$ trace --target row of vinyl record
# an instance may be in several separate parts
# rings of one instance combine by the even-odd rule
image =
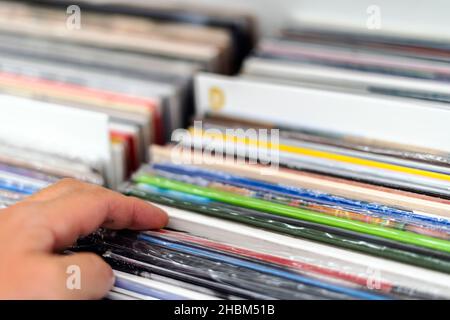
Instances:
[[[253,46],[254,32],[248,14],[215,13],[168,6],[151,1],[145,8],[128,5],[83,2],[79,5],[88,12],[81,32],[75,35],[60,27],[65,1],[20,1],[0,9],[6,20],[15,15],[14,28],[2,23],[0,95],[4,107],[0,109],[0,206],[8,206],[66,176],[115,187],[127,195],[142,198],[164,209],[171,218],[165,230],[141,232],[101,230],[79,241],[72,251],[92,251],[102,256],[116,271],[116,283],[108,298],[117,299],[450,299],[450,111],[445,100],[446,72],[450,51],[444,44],[384,37],[369,37],[303,28],[286,28],[277,38],[263,39],[245,61],[240,76],[215,75],[237,69],[244,52]],[[178,44],[188,21],[207,24],[197,32],[219,32],[230,37],[233,50],[223,50],[220,62],[205,59],[200,65],[177,49],[169,50],[170,44]],[[176,129],[186,120],[193,78],[196,113],[187,129]],[[209,46],[224,49],[213,36],[205,36]],[[173,34],[168,22],[183,25]],[[128,16],[109,20],[111,12]],[[46,27],[33,27],[40,20]],[[229,60],[234,67],[224,69]],[[38,2],[50,7],[35,7]],[[108,35],[113,24],[116,32]],[[133,172],[128,182],[121,182]],[[173,143],[161,146],[168,139]]]
[[[44,125],[31,116],[33,109],[24,120],[16,119],[21,116],[3,107],[1,137],[5,144],[13,144],[26,148],[40,144],[39,150],[87,163],[103,176],[108,186],[116,187],[146,160],[147,148],[151,143],[165,143],[174,129],[185,125],[188,114],[192,114],[192,81],[194,74],[200,71],[229,73],[238,68],[244,55],[249,51],[256,37],[253,18],[245,13],[222,10],[187,8],[173,8],[157,2],[148,2],[145,7],[111,6],[104,3],[79,3],[81,18],[79,29],[68,28],[67,22],[70,17],[66,11],[69,4],[53,1],[46,4],[41,1],[0,1],[0,88],[2,104],[12,109],[27,108],[30,98],[43,108],[62,106],[80,110],[80,117],[90,118],[84,110],[106,115],[102,123],[98,116],[97,129],[107,121],[111,146],[105,143],[103,132],[95,134],[95,124],[81,119],[76,125],[70,114],[65,118],[70,124],[58,119],[52,119],[47,132],[40,129]],[[65,140],[66,127],[80,131],[77,144]],[[86,142],[91,137],[97,141]]]
[[[173,133],[173,145],[151,147],[149,164],[143,166],[121,190],[125,194],[142,198],[161,206],[171,217],[168,229],[158,232],[130,233],[113,233],[102,231],[83,242],[82,250],[95,250],[119,271],[138,276],[120,283],[113,293],[127,296],[140,291],[132,289],[134,281],[156,280],[217,298],[237,299],[450,299],[450,202],[449,129],[450,111],[444,98],[449,53],[444,45],[381,37],[361,38],[357,35],[304,29],[287,29],[280,37],[262,40],[252,56],[245,60],[242,73],[236,77],[202,74],[197,76],[195,85],[196,113],[190,128]],[[148,282],[145,288],[159,289]],[[176,291],[158,288],[167,294]],[[144,296],[156,297],[147,291]]]

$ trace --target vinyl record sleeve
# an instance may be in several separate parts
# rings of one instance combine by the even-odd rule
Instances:
[[[447,137],[450,109],[437,107],[436,104],[413,101],[400,101],[386,98],[327,91],[314,89],[279,85],[222,76],[201,74],[196,77],[197,115],[200,116],[208,112],[213,112],[220,115],[239,117],[245,120],[268,121],[282,125],[320,131],[327,131],[334,134],[347,135],[379,140],[387,140],[397,143],[435,149],[446,153],[450,152],[450,146],[447,140],[442,137]],[[210,99],[211,88],[218,88],[212,92],[217,92],[221,99]],[[283,96],[283,102],[279,101],[279,96]],[[402,118],[402,126],[397,122]],[[421,129],[417,131],[419,125]]]
[[[296,26],[282,30],[282,35],[287,38],[295,40],[306,41],[313,43],[323,43],[335,45],[342,45],[348,47],[358,47],[387,54],[409,55],[415,57],[420,57],[426,59],[442,61],[448,61],[450,56],[448,43],[431,39],[427,40],[423,39],[411,38],[374,34],[370,35],[366,34],[362,34],[346,31],[330,30],[315,28],[304,26]]]
[[[130,124],[116,123],[111,121],[109,128],[110,128],[110,133],[112,137],[115,137],[126,141],[127,149],[127,175],[129,175],[136,170],[139,166],[141,159],[145,159],[142,155],[141,144],[138,127]]]
[[[306,207],[310,204],[319,211],[323,209],[331,214],[326,208],[341,210],[349,212],[343,215],[353,220],[353,213],[360,214],[367,217],[363,219],[354,218],[368,223],[380,223],[386,226],[395,227],[387,221],[381,222],[378,218],[388,218],[390,222],[398,221],[401,224],[400,229],[405,229],[407,223],[445,232],[449,232],[450,220],[443,217],[439,218],[416,214],[410,210],[403,210],[398,208],[381,205],[377,203],[370,203],[359,201],[349,198],[340,197],[315,190],[311,190],[293,187],[288,185],[276,184],[260,180],[251,179],[223,172],[219,172],[202,169],[191,166],[185,166],[168,163],[160,163],[156,162],[149,166],[143,166],[139,172],[155,172],[160,175],[180,181],[190,182],[204,186],[209,186],[253,197],[257,197],[263,199],[269,199],[273,201]],[[369,218],[376,218],[373,221]]]
[[[114,179],[111,183],[110,187],[113,189],[117,189],[120,184],[126,179],[126,171],[127,161],[126,157],[127,151],[127,142],[124,140],[116,139],[112,139],[111,144],[111,149],[112,175]]]
[[[182,287],[191,288],[192,290],[197,291],[224,299],[259,299],[266,297],[252,292],[239,289],[235,287],[203,279],[180,272],[177,272],[168,268],[163,267],[141,261],[120,254],[122,253],[127,254],[126,250],[120,250],[115,247],[114,252],[108,250],[101,255],[115,270],[117,270],[133,274],[146,278],[155,278],[162,282],[168,282]]]
[[[358,233],[350,232],[317,224],[278,217],[242,208],[216,203],[198,203],[186,201],[181,201],[173,197],[161,195],[154,195],[141,189],[135,189],[131,187],[125,190],[126,194],[139,197],[154,202],[200,213],[209,216],[216,217],[249,225],[283,234],[319,242],[326,243],[335,246],[353,250],[376,256],[407,263],[448,273],[450,269],[447,256],[435,251],[423,250],[413,246],[405,246],[393,241],[386,241],[377,237],[373,237]],[[189,199],[189,195],[185,198]]]
[[[219,133],[211,134],[205,131],[205,133],[198,133],[185,143],[186,148],[193,146],[197,146],[231,156],[238,154],[249,158],[255,162],[261,154],[269,154],[276,151],[279,165],[302,170],[381,185],[390,186],[395,188],[416,191],[422,193],[450,198],[450,175],[442,173],[408,167],[371,160],[345,156],[291,145],[279,144],[272,146],[270,142],[262,142],[262,144],[270,146],[262,152],[258,141],[230,135],[225,136]]]
[[[104,179],[98,170],[102,168],[91,167],[86,164],[81,162],[77,159],[67,159],[43,152],[39,152],[14,146],[9,145],[2,142],[0,145],[0,162],[2,163],[20,168],[33,170],[37,171],[60,178],[65,177],[69,177],[96,184],[103,185],[104,183]]]
[[[141,78],[165,83],[174,84],[180,87],[181,98],[184,104],[191,105],[192,101],[191,93],[192,87],[192,77],[194,73],[201,69],[200,65],[195,64],[184,61],[177,61],[159,56],[144,56],[127,52],[119,52],[98,48],[82,47],[67,43],[56,43],[39,39],[23,37],[19,39],[9,35],[0,34],[0,51],[12,54],[31,57],[33,59],[38,58],[50,60],[54,62],[67,63],[84,67],[94,67],[109,70],[114,70],[126,76],[133,76]]]
[[[155,134],[162,134],[156,131],[160,126],[156,120],[159,120],[154,113],[155,109],[151,102],[146,102],[145,100],[133,99],[129,97],[90,90],[87,88],[67,85],[62,83],[47,81],[40,79],[1,73],[0,76],[0,91],[7,93],[35,98],[37,100],[42,100],[62,103],[70,106],[87,109],[91,106],[91,110],[98,111],[102,110],[111,117],[112,121],[117,121],[122,122],[121,128],[132,125],[126,122],[134,120],[141,129],[146,136],[142,133],[141,137],[137,137],[138,141],[133,142],[136,154],[130,156],[130,158],[137,157],[145,161],[144,151],[147,147],[146,143],[151,140],[153,135],[148,133],[150,127],[155,129]],[[137,159],[134,160],[134,169],[137,165]]]
[[[446,154],[432,149],[423,147],[419,148],[411,145],[403,145],[394,143],[390,141],[382,141],[355,137],[344,135],[334,134],[330,132],[310,130],[276,125],[270,122],[261,122],[248,120],[244,120],[240,118],[219,116],[217,115],[207,114],[203,117],[195,120],[203,121],[203,128],[216,127],[223,129],[230,128],[252,128],[256,130],[261,129],[279,129],[280,138],[292,139],[302,141],[349,150],[362,152],[366,154],[372,154],[427,163],[447,167],[450,165],[450,161]]]
[[[125,273],[120,271],[114,271],[116,277],[116,281],[115,285],[121,288],[159,299],[172,300],[183,300],[187,299],[202,300],[210,300],[211,297],[197,293],[196,292],[180,288],[159,282]]]
[[[47,38],[59,41],[68,41],[93,46],[100,46],[114,50],[118,49],[146,54],[162,55],[185,60],[204,63],[208,71],[223,71],[220,66],[230,64],[223,60],[228,57],[225,52],[227,44],[216,44],[209,40],[202,40],[196,35],[207,30],[192,27],[192,26],[175,26],[179,31],[170,30],[164,24],[156,25],[147,20],[126,16],[110,16],[100,15],[84,11],[83,18],[83,27],[75,33],[66,26],[67,16],[66,11],[58,10],[49,10],[39,7],[30,8],[16,4],[13,8],[4,5],[0,10],[0,18],[3,22],[0,27],[3,32],[9,32]],[[220,30],[210,30],[209,38],[217,39],[217,33],[225,37]]]
[[[105,169],[110,161],[110,151],[108,131],[108,117],[103,114],[70,108],[59,105],[31,100],[7,95],[1,95],[2,113],[0,118],[2,122],[0,129],[0,139],[27,148],[37,149],[63,156],[82,159],[87,163],[101,163]],[[35,119],[39,119],[39,125],[36,125]],[[49,137],[53,140],[50,144]]]
[[[387,260],[350,251],[322,245],[314,242],[288,237],[224,220],[205,216],[165,206],[157,205],[170,214],[169,228],[194,234],[199,234],[212,240],[222,242],[226,240],[227,244],[239,246],[245,243],[246,248],[287,257],[296,261],[313,262],[317,265],[335,268],[344,268],[348,272],[361,275],[366,273],[369,268],[380,271],[381,281],[386,281],[401,286],[414,288],[422,292],[427,292],[434,295],[448,296],[449,290],[446,286],[448,275]]]
[[[105,299],[114,300],[158,300],[158,299],[151,297],[139,294],[135,292],[116,287],[113,287],[110,292],[109,291]]]
[[[262,254],[241,248],[233,247],[204,239],[196,236],[169,230],[161,230],[157,232],[145,232],[157,237],[167,239],[176,243],[192,245],[192,246],[209,250],[215,252],[221,252],[234,257],[244,257],[254,262],[259,262],[270,265],[287,267],[290,270],[297,269],[301,275],[309,274],[309,276],[345,286],[352,287],[367,290],[368,280],[361,277],[350,278],[342,275],[334,274],[328,270],[321,270],[319,277],[319,273],[309,272],[312,270],[318,271],[318,267],[313,265],[303,266],[303,268],[295,268],[293,263],[267,254]],[[436,298],[429,295],[406,288],[401,288],[393,286],[387,283],[379,283],[379,287],[371,289],[372,292],[376,292],[382,294],[392,295],[398,298],[416,298],[429,299]]]
[[[144,174],[140,174],[133,179],[137,182],[147,184],[157,187],[187,193],[196,196],[206,197],[213,200],[273,214],[286,217],[318,223],[353,231],[360,232],[393,240],[405,243],[442,251],[450,253],[450,241],[435,238],[406,231],[392,229],[381,226],[373,225],[357,221],[350,221],[343,218],[331,216],[306,209],[296,208],[286,205],[280,204],[265,200],[251,198],[238,194],[227,191],[215,190],[207,187],[194,185],[190,183],[181,182],[154,175]]]
[[[89,83],[80,85],[77,83],[64,83],[65,79],[60,76],[50,80],[34,75],[18,74],[24,69],[14,69],[12,73],[3,72],[0,77],[0,87],[5,91],[23,95],[42,96],[58,101],[66,101],[80,105],[90,105],[104,110],[108,110],[110,115],[113,116],[126,112],[132,116],[141,117],[134,121],[145,124],[145,135],[143,138],[148,143],[154,138],[161,143],[163,134],[163,126],[161,116],[162,108],[160,104],[160,100],[156,97],[153,99],[134,97],[128,94],[112,92],[107,88],[95,88],[89,87]],[[147,118],[144,123],[143,118]]]
[[[124,241],[124,245],[128,246],[134,243],[135,252],[146,262],[148,256],[158,255],[161,253],[173,263],[194,267],[206,275],[212,273],[222,281],[226,283],[234,282],[238,287],[242,287],[245,282],[249,282],[248,275],[254,274],[254,284],[255,290],[258,286],[270,288],[270,283],[275,286],[269,291],[276,292],[279,298],[289,298],[290,294],[294,299],[297,294],[302,295],[302,293],[311,294],[318,296],[331,296],[345,298],[345,296],[352,297],[383,298],[374,294],[366,293],[356,290],[341,287],[314,280],[297,275],[239,259],[228,257],[223,255],[192,248],[187,246],[172,244],[164,241],[160,241],[147,235],[137,235],[137,239],[126,237],[119,237],[120,241]],[[107,236],[102,239],[111,244],[117,243],[113,238]],[[242,285],[235,281],[240,278]],[[296,281],[297,285],[293,285]]]
[[[256,52],[256,56],[265,57],[276,60],[298,61],[352,70],[359,70],[369,72],[423,79],[449,80],[450,71],[448,67],[445,63],[420,59],[416,59],[411,57],[398,57],[394,55],[389,55],[379,54],[373,51],[364,51],[357,48],[336,47],[320,44],[313,44],[305,42],[296,42],[278,38],[262,39]]]
[[[235,69],[232,71],[237,71],[241,62],[248,54],[256,41],[257,35],[255,18],[249,14],[240,10],[231,10],[227,8],[220,8],[220,9],[192,4],[171,3],[167,1],[124,2],[118,1],[114,3],[110,3],[86,1],[78,1],[78,5],[84,10],[92,11],[105,14],[110,13],[117,13],[128,14],[134,16],[144,17],[161,21],[167,21],[183,23],[188,23],[196,25],[205,25],[220,28],[226,30],[231,34],[233,41],[233,57]],[[69,5],[74,4],[67,1],[56,1],[29,0],[21,2],[46,5],[52,7],[56,6],[65,8]]]
[[[274,125],[255,122],[241,122],[239,119],[208,117],[201,119],[203,130],[214,129],[220,130],[224,134],[231,128],[240,128],[244,130],[252,129],[255,130],[263,130],[278,129],[279,140],[280,144],[301,147],[308,149],[314,149],[327,152],[332,153],[382,162],[431,171],[443,173],[450,173],[450,159],[443,154],[430,150],[416,150],[408,146],[392,146],[389,142],[369,143],[369,141],[359,140],[336,135],[331,135],[324,132],[314,132],[303,130],[296,130],[289,128],[276,128]],[[270,139],[270,133],[267,138]]]
[[[244,68],[244,76],[257,77],[264,81],[275,81],[286,82],[291,85],[323,87],[327,89],[348,91],[350,92],[389,95],[393,99],[400,97],[423,99],[437,102],[448,103],[450,95],[448,88],[444,82],[403,77],[392,75],[370,73],[359,70],[343,70],[335,66],[317,65],[306,63],[299,61],[280,61],[256,57],[252,57],[246,60]]]

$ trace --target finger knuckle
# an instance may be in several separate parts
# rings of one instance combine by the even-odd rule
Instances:
[[[56,183],[55,186],[63,188],[72,188],[74,189],[83,187],[84,183],[76,179],[70,178],[63,178]]]

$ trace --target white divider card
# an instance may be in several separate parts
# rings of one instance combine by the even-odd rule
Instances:
[[[206,74],[201,74],[196,77],[196,109],[197,115],[202,115],[208,112],[255,121],[263,121],[286,126],[311,129],[338,134],[392,142],[450,153],[450,108],[443,105],[413,100],[365,95],[285,85],[265,83],[257,80]]]
[[[4,141],[9,144],[70,158],[79,159],[89,164],[101,164],[103,168],[107,169],[111,158],[108,124],[109,120],[107,116],[103,114],[29,99],[6,95],[0,95],[0,141]]]

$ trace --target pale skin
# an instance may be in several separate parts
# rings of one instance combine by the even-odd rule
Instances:
[[[124,196],[104,188],[69,179],[65,179],[9,208],[0,210],[0,299],[99,299],[105,296],[112,286],[114,281],[112,269],[97,255],[90,253],[78,253],[71,255],[60,255],[61,250],[70,246],[81,236],[88,235],[101,226],[112,229],[127,229],[138,230],[159,229],[166,225],[168,218],[165,212],[139,199]],[[66,283],[68,275],[67,268],[72,265],[79,266],[81,273],[81,289],[69,290]]]

